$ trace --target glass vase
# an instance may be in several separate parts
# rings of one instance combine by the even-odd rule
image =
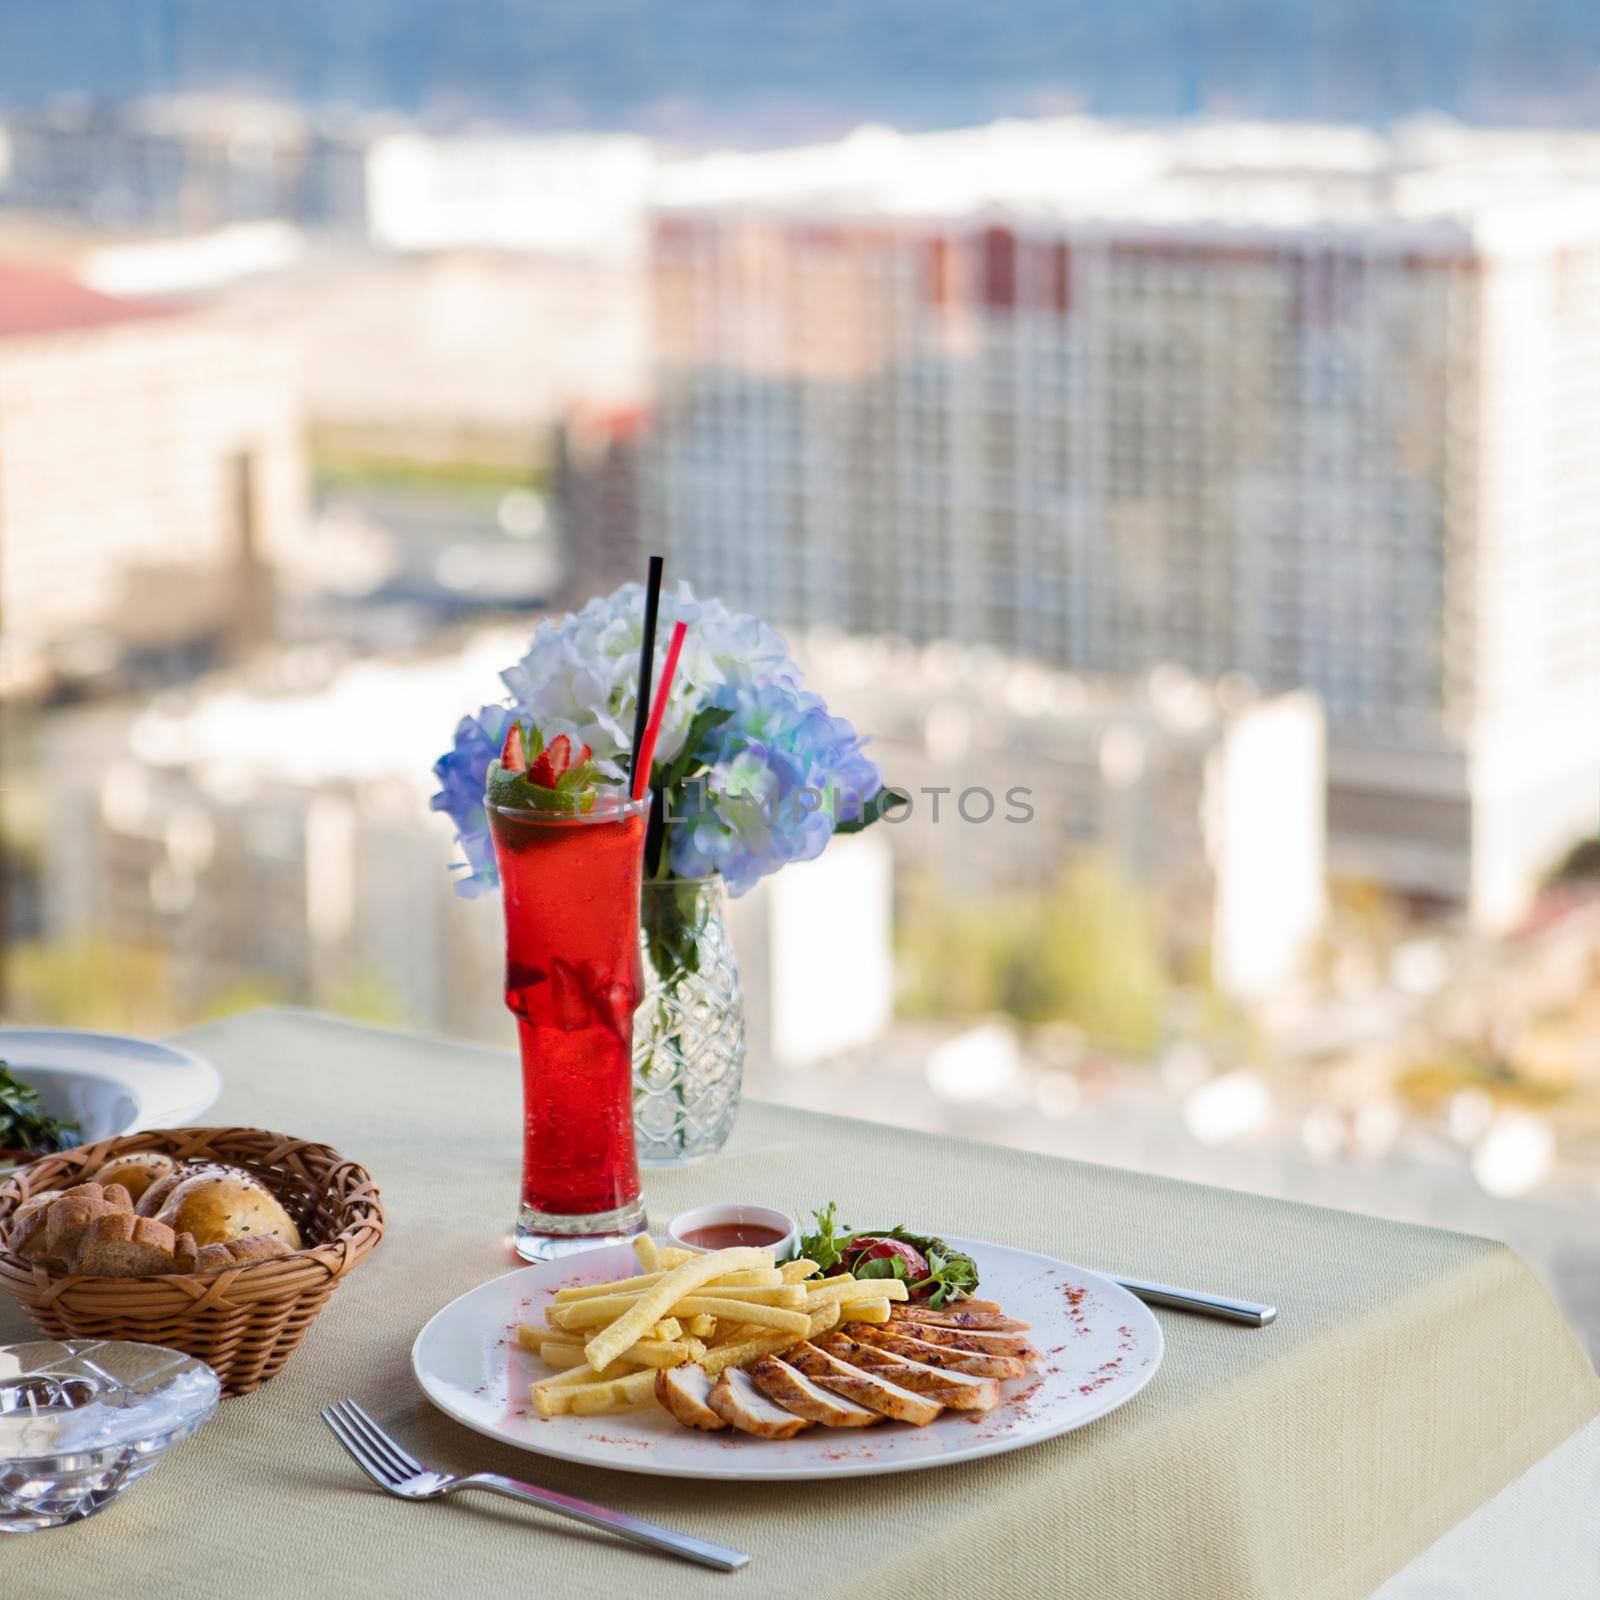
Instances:
[[[724,885],[719,875],[701,879],[667,878],[643,883],[640,946],[644,977],[643,997],[634,1019],[633,1071],[635,1128],[638,1160],[646,1166],[678,1165],[714,1154],[726,1142],[738,1107],[745,1055],[745,1019],[739,978],[726,923]]]

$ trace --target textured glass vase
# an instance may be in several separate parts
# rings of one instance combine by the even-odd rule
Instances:
[[[682,1164],[712,1154],[726,1142],[737,1110],[745,1056],[745,1021],[739,979],[725,918],[725,890],[720,876],[702,879],[647,881],[642,890],[640,943],[644,975],[644,994],[634,1019],[633,1075],[636,1142],[640,1163],[653,1166]]]

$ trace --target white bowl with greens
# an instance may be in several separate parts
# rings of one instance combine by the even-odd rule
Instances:
[[[0,1174],[41,1155],[145,1129],[190,1123],[215,1101],[221,1085],[216,1069],[201,1058],[174,1045],[125,1036],[78,1030],[0,1027]]]

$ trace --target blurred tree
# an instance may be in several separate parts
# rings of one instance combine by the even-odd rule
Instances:
[[[184,1022],[213,1020],[260,1007],[293,1003],[293,997],[283,982],[269,973],[249,973],[209,990],[190,1016],[185,1017]]]
[[[1445,1040],[1428,1051],[1418,1051],[1397,1068],[1392,1087],[1404,1102],[1422,1110],[1437,1110],[1461,1090],[1480,1090],[1498,1106],[1520,1109],[1544,1109],[1570,1096],[1572,1086],[1540,1081],[1517,1073],[1511,1063]]]
[[[325,1010],[350,1019],[380,1026],[404,1026],[414,1024],[415,1019],[393,987],[379,974],[368,969],[351,969],[338,974],[319,992],[318,1001]]]
[[[1062,1016],[1074,1022],[1092,1038],[1132,1055],[1148,1055],[1159,1044],[1169,982],[1163,959],[1159,920],[1152,899],[1103,860],[1089,858],[1068,868],[1056,892],[1048,897],[1020,961],[1019,1016],[1032,1023]]]
[[[1086,859],[1070,865],[1050,891],[958,899],[924,881],[912,886],[901,918],[902,1014],[925,1017],[966,1017],[1003,1012],[1030,1026],[1069,1021],[1097,1042],[1134,1055],[1150,1054],[1159,1042],[1171,984],[1163,962],[1159,922],[1151,897],[1131,884],[1104,860]]]
[[[157,947],[117,941],[101,935],[60,941],[29,941],[13,948],[7,1014],[30,1022],[149,1034],[165,1033],[178,1024],[166,953]]]
[[[178,995],[166,950],[156,947],[95,936],[64,941],[32,942],[17,946],[13,954],[13,991],[5,1019],[21,1023],[92,1028],[157,1036],[197,1023],[264,1006],[304,1003],[277,974],[262,971],[242,973],[205,991],[198,999]],[[332,976],[317,994],[317,1003],[328,1012],[377,1025],[407,1025],[415,1020],[390,984],[373,972],[355,968]]]

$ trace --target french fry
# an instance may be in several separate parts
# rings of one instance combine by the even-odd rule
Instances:
[[[562,1387],[600,1381],[611,1381],[640,1370],[640,1364],[628,1358],[621,1358],[597,1375],[585,1362],[541,1380],[533,1387],[548,1386]]]
[[[694,1359],[706,1347],[699,1339],[665,1340],[646,1339],[640,1341],[628,1350],[624,1359],[633,1366],[668,1367],[683,1364]],[[592,1370],[587,1367],[583,1344],[576,1339],[566,1340],[545,1339],[538,1347],[538,1353],[550,1365],[558,1370],[581,1366],[592,1378]]]
[[[696,1291],[685,1299],[710,1297],[740,1304],[755,1304],[779,1306],[791,1309],[800,1309],[805,1305],[807,1296],[803,1285],[780,1285],[740,1287],[711,1283]],[[673,1308],[674,1315],[685,1302],[681,1300]]]
[[[732,1272],[773,1267],[771,1251],[752,1247],[738,1247],[699,1255],[674,1268],[636,1300],[616,1320],[600,1330],[587,1342],[586,1353],[590,1366],[598,1372],[622,1354],[664,1316],[670,1316],[679,1303],[712,1280]],[[717,1316],[714,1307],[701,1306],[688,1313],[704,1310]]]
[[[717,1330],[717,1319],[709,1314],[701,1313],[690,1317],[685,1325],[688,1334],[697,1338],[710,1339],[715,1337]]]
[[[537,1414],[545,1418],[564,1413],[591,1415],[634,1409],[653,1403],[656,1373],[654,1369],[647,1368],[618,1378],[586,1382],[551,1380],[531,1386],[531,1401]]]
[[[659,1266],[664,1270],[675,1268],[689,1261],[697,1258],[698,1252],[675,1246],[658,1247],[657,1253]]]
[[[845,1277],[822,1280],[803,1286],[807,1292],[807,1303],[814,1305],[822,1298],[835,1298],[847,1305],[855,1301],[877,1299],[904,1302],[908,1299],[907,1284],[902,1280],[885,1278],[860,1279]]]
[[[547,1306],[547,1318],[554,1327],[570,1329],[600,1326],[610,1322],[636,1303],[638,1296],[600,1296]],[[718,1285],[708,1285],[698,1298],[708,1295],[729,1303],[773,1305],[795,1310],[803,1310],[808,1300],[802,1285],[785,1285],[724,1289]],[[693,1314],[706,1309],[680,1301],[671,1308],[673,1313]],[[680,1337],[682,1330],[662,1331],[664,1324],[657,1324],[656,1338]]]
[[[739,1300],[726,1300],[709,1296],[692,1296],[680,1301],[676,1309],[685,1315],[709,1314],[719,1320],[728,1319],[766,1328],[803,1332],[810,1313],[802,1307],[789,1307]]]
[[[621,1296],[635,1298],[660,1281],[665,1272],[658,1271],[623,1279],[561,1288],[553,1297],[557,1305]],[[730,1274],[714,1282],[717,1289],[780,1288],[788,1282],[777,1269],[761,1269]]]
[[[525,1348],[533,1348],[536,1354],[555,1370],[562,1371],[581,1365],[592,1375],[592,1369],[588,1369],[581,1342],[555,1337],[545,1337],[534,1348],[523,1337],[523,1331],[519,1329],[519,1340]],[[548,1335],[551,1330],[541,1330]]]
[[[833,1302],[840,1305],[842,1321],[863,1322],[877,1324],[887,1323],[890,1319],[889,1301],[885,1298],[845,1303]]]
[[[553,1298],[556,1303],[568,1303],[579,1300],[622,1294],[639,1294],[651,1286],[664,1275],[658,1271],[618,1280],[566,1287],[558,1290]]]
[[[624,1295],[606,1295],[578,1301],[552,1304],[546,1307],[546,1319],[553,1327],[567,1329],[607,1325],[637,1304],[640,1297]]]
[[[788,1333],[767,1333],[758,1329],[740,1330],[742,1336],[708,1350],[698,1363],[714,1377],[729,1366],[745,1366],[765,1355],[776,1354],[791,1348],[803,1338],[815,1338],[830,1330],[839,1320],[838,1301],[829,1300],[811,1316],[806,1333],[799,1336]]]
[[[812,1313],[807,1338],[813,1339],[828,1331],[838,1324],[841,1319],[840,1308],[837,1301],[831,1301]]]
[[[802,1284],[782,1284],[767,1286],[726,1286],[720,1283],[707,1284],[700,1294],[742,1303],[753,1303],[781,1306],[793,1309],[802,1308],[807,1298],[806,1290]]]
[[[646,1408],[655,1406],[655,1371],[648,1370],[606,1383],[574,1386],[571,1392],[574,1396],[572,1410],[576,1415],[589,1415]]]
[[[906,1303],[909,1298],[909,1291],[905,1281],[894,1279],[869,1279],[858,1281],[855,1288],[844,1292],[839,1298],[847,1305],[853,1301],[872,1299],[885,1299],[891,1302]]]
[[[636,1257],[645,1273],[650,1274],[658,1272],[661,1267],[658,1250],[653,1239],[646,1233],[641,1233],[633,1239],[633,1249]]]
[[[674,1309],[679,1315],[648,1330],[644,1337],[659,1340],[680,1339],[683,1334],[682,1318],[702,1315],[771,1328],[802,1330],[811,1309],[804,1305],[774,1306],[762,1302],[728,1299],[712,1296],[692,1296],[679,1301]],[[552,1308],[550,1315],[553,1330],[571,1333],[613,1325],[619,1316],[609,1303],[579,1302],[570,1306]]]
[[[778,1270],[784,1283],[795,1283],[807,1279],[820,1270],[818,1263],[804,1258],[800,1258],[783,1264]]]
[[[565,1330],[602,1327],[613,1321],[636,1304],[637,1297],[623,1296],[605,1296],[584,1300],[546,1306],[546,1318],[552,1329]],[[645,1337],[661,1338],[674,1336],[669,1332],[658,1332],[659,1324],[653,1324],[646,1331]]]
[[[699,1364],[714,1378],[729,1366],[744,1366],[765,1355],[781,1353],[801,1342],[801,1337],[792,1333],[767,1333],[718,1346],[709,1350]]]

